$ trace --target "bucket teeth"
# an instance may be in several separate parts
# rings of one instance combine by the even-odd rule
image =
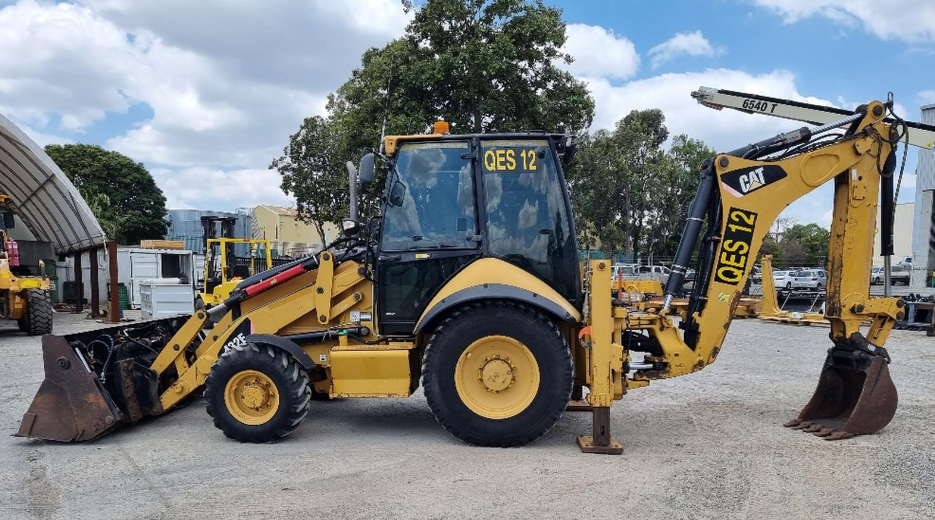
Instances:
[[[840,340],[829,350],[815,391],[812,397],[796,418],[786,422],[784,426],[810,433],[828,440],[838,440],[876,432],[885,427],[894,417],[898,399],[897,392],[889,374],[888,365],[889,357],[884,349],[871,345],[861,334],[855,333],[847,340]]]
[[[841,440],[850,438],[854,436],[854,434],[842,431],[835,431],[823,439],[828,440]]]

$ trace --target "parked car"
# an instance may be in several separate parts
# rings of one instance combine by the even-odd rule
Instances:
[[[827,275],[825,271],[820,269],[808,269],[793,272],[790,276],[788,281],[793,289],[810,289],[821,290],[827,286]]]
[[[636,275],[636,270],[638,266],[631,264],[616,263],[612,265],[611,278],[611,285],[612,289],[617,289],[618,280],[621,275],[625,279],[634,279]]]
[[[891,267],[890,276],[891,285],[895,285],[899,282],[909,286],[911,275],[911,264],[905,264],[901,263]],[[884,284],[885,276],[884,268],[880,266],[872,267],[870,281],[871,285],[880,285]]]
[[[670,269],[666,267],[657,265],[650,266],[638,266],[637,273],[637,279],[648,280],[659,280],[664,286],[667,282],[670,273]]]
[[[777,289],[791,289],[792,288],[790,275],[791,271],[773,271],[774,284]]]
[[[753,268],[750,276],[753,283],[762,283],[762,268],[759,264],[755,264]]]

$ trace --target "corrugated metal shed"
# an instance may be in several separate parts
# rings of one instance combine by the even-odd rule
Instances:
[[[4,116],[0,114],[0,192],[12,197],[18,215],[36,238],[41,241],[50,242],[58,254],[68,254],[73,252],[101,246],[105,243],[105,234],[89,208],[74,186],[59,168],[38,145]]]

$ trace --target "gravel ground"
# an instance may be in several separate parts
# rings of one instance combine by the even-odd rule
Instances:
[[[291,437],[276,445],[242,445],[226,439],[212,424],[201,402],[90,443],[67,445],[0,436],[0,517],[54,519],[145,518],[289,518],[316,514],[327,518],[567,518],[637,516],[644,518],[932,518],[935,514],[935,342],[920,332],[894,331],[888,344],[893,357],[892,374],[901,395],[896,419],[881,433],[833,443],[780,427],[810,398],[828,343],[827,328],[790,326],[750,320],[735,321],[719,362],[697,374],[654,384],[630,393],[612,409],[612,432],[624,445],[623,457],[581,454],[574,435],[590,432],[589,413],[567,413],[550,433],[532,445],[511,450],[468,447],[447,434],[433,418],[420,391],[409,399],[314,402],[309,418]],[[8,404],[0,413],[1,428],[12,435],[43,377],[39,341],[6,329],[0,332],[0,348],[6,361],[0,367],[0,398]],[[73,315],[57,314],[56,331],[61,334],[100,326]]]

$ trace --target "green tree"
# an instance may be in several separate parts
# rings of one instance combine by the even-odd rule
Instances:
[[[298,214],[304,220],[313,224],[316,228],[322,241],[322,246],[326,246],[324,225],[329,222],[334,222],[347,215],[349,202],[347,176],[343,158],[339,153],[339,138],[335,123],[320,116],[313,116],[305,119],[297,132],[290,136],[289,144],[284,148],[282,156],[273,160],[268,168],[279,171],[282,176],[282,189],[296,197]]]
[[[656,177],[647,192],[649,210],[645,222],[648,238],[641,251],[647,260],[652,262],[657,258],[669,258],[675,255],[688,214],[688,210],[697,190],[701,165],[704,160],[714,157],[715,153],[702,142],[683,134],[674,137],[670,147],[662,159],[658,160],[653,177]]]
[[[62,170],[87,202],[109,238],[123,244],[137,244],[143,239],[163,238],[167,231],[165,199],[162,191],[156,184],[152,176],[143,165],[118,152],[105,150],[98,145],[77,144],[47,145],[44,150]]]
[[[827,260],[828,248],[830,237],[830,231],[815,223],[795,224],[784,231],[780,243],[783,254],[783,259],[786,265],[813,266],[824,266]]]
[[[567,171],[581,247],[591,247],[599,241],[603,250],[640,254],[646,259],[672,256],[677,247],[688,209],[697,187],[701,161],[715,154],[701,142],[684,135],[674,137],[667,152],[664,148],[668,133],[661,110],[653,109],[632,112],[618,122],[613,131],[600,130],[581,138],[576,163]]]
[[[430,131],[432,122],[441,119],[448,121],[454,133],[540,130],[581,132],[589,126],[593,117],[594,103],[585,85],[556,64],[563,62],[570,63],[572,58],[560,50],[566,39],[561,9],[546,6],[539,0],[429,0],[416,11],[410,3],[403,3],[416,13],[404,36],[380,48],[371,48],[362,55],[361,64],[338,90],[329,96],[327,121],[337,137],[333,150],[339,162],[360,157],[366,150],[378,148],[381,134],[418,134]],[[362,193],[360,211],[365,216],[375,213],[382,190],[385,170],[377,169],[373,185]],[[302,207],[305,195],[290,191]]]

